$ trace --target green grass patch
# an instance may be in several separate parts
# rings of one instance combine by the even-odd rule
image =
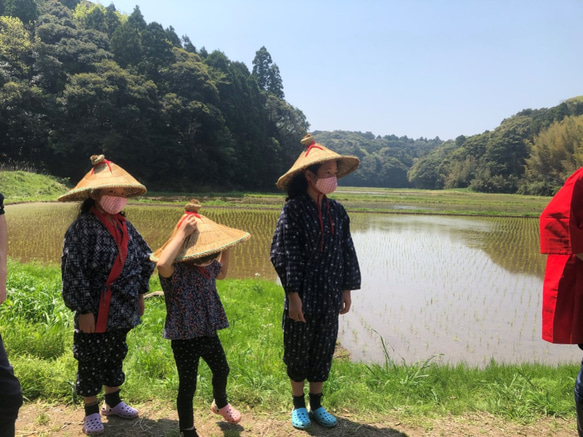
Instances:
[[[10,171],[4,170],[0,170],[0,185],[2,192],[6,199],[6,203],[14,203],[28,201],[50,201],[55,200],[69,189],[66,181],[55,177],[21,170]]]

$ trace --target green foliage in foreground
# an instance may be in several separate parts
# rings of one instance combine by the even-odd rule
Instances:
[[[329,380],[325,385],[326,405],[333,411],[348,412],[355,416],[397,414],[412,420],[484,411],[509,420],[527,422],[546,416],[573,416],[573,383],[578,369],[577,365],[547,366],[534,364],[502,365],[492,362],[484,369],[472,368],[462,364],[456,366],[436,365],[432,357],[420,363],[396,363],[386,353],[386,362],[379,364],[352,363],[345,359],[336,359]],[[58,267],[23,265],[10,260],[8,284],[9,299],[0,307],[0,328],[10,359],[21,382],[26,399],[50,402],[79,403],[74,391],[76,362],[72,356],[72,313],[63,305],[60,295],[60,273]],[[252,279],[244,281],[226,280],[219,283],[219,290],[232,326],[220,333],[231,367],[229,394],[235,405],[246,405],[259,411],[288,410],[291,402],[290,388],[282,361],[282,335],[280,327],[282,300],[282,289],[274,283]],[[134,402],[142,403],[155,399],[170,404],[174,402],[178,382],[169,342],[161,337],[165,314],[164,297],[152,297],[146,300],[146,313],[140,326],[132,331],[128,338],[130,351],[125,362],[127,381],[124,385],[124,396]],[[211,399],[211,375],[206,365],[201,365],[196,401],[200,407]],[[157,278],[152,277],[151,290],[160,290]],[[384,343],[380,340],[378,348],[384,348]]]

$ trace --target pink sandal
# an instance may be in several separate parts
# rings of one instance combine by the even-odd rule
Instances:
[[[96,435],[104,433],[104,427],[101,421],[100,415],[99,413],[95,413],[88,416],[85,416],[84,421],[83,432],[88,435]]]
[[[233,424],[238,424],[241,419],[241,413],[229,404],[224,407],[220,409],[217,406],[214,400],[211,406],[211,411],[214,413],[222,416],[226,422]]]
[[[122,400],[119,404],[112,408],[106,404],[102,407],[101,412],[104,416],[116,416],[125,419],[132,419],[138,417],[138,410],[129,406],[124,402]]]

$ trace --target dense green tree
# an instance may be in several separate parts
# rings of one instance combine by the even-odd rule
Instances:
[[[173,93],[187,100],[193,100],[208,101],[216,104],[219,99],[219,94],[214,80],[211,75],[208,65],[196,54],[188,52],[183,49],[174,48],[172,55],[174,62],[161,69],[161,79],[164,85],[165,92]]]
[[[120,24],[111,35],[110,45],[115,61],[124,68],[137,65],[142,58],[143,52],[141,37],[139,30],[126,23]]]
[[[104,7],[100,5],[94,5],[90,3],[81,3],[75,8],[74,17],[82,28],[96,30],[100,32],[107,33],[108,30],[106,18],[106,11]]]
[[[274,180],[286,170],[290,163],[295,161],[302,149],[300,140],[309,131],[309,125],[302,111],[273,94],[269,94],[266,101],[267,117],[269,123],[268,128],[271,137],[276,140],[278,147],[269,151],[272,152],[263,158],[270,163],[270,167],[266,170],[268,174],[279,173]]]
[[[176,48],[182,47],[182,42],[181,40],[176,33],[174,27],[170,26],[165,30],[166,36],[166,37],[173,47],[178,47]]]
[[[41,169],[45,167],[46,160],[50,159],[50,153],[47,153],[46,144],[46,133],[49,127],[44,111],[46,107],[42,90],[36,86],[30,87],[27,82],[5,82],[0,87],[0,161],[7,162],[11,161],[32,164]]]
[[[183,35],[181,41],[182,39],[182,44],[185,50],[191,53],[197,53],[196,48],[192,43],[189,37],[185,35]]]
[[[119,14],[116,10],[115,5],[111,4],[106,8],[105,17],[105,23],[108,37],[111,39],[111,37],[115,31],[121,24],[121,22]]]
[[[138,6],[136,6],[134,10],[127,20],[116,28],[112,33],[110,43],[114,58],[123,68],[134,67],[138,66],[142,60],[146,49],[143,47],[142,35],[146,30],[148,26]]]
[[[59,2],[68,8],[72,10],[74,10],[76,7],[81,1],[82,0],[59,0]]]
[[[89,156],[96,153],[103,153],[107,156],[116,157],[124,162],[136,162],[135,156],[140,156],[142,164],[146,163],[147,151],[152,149],[148,136],[152,121],[158,111],[155,85],[151,82],[130,74],[112,61],[105,61],[97,65],[95,73],[82,73],[71,76],[62,95],[58,100],[62,115],[51,136],[51,147],[67,164],[53,170],[58,176],[71,175],[80,177],[84,164]],[[144,166],[136,175],[147,176]]]
[[[173,45],[168,38],[166,32],[159,23],[152,22],[148,24],[142,32],[141,37],[143,49],[143,56],[138,65],[138,71],[156,82],[160,80],[159,70],[164,66],[170,64],[174,61]]]
[[[534,139],[531,145],[531,152],[529,157],[526,161],[526,178],[520,192],[528,194],[553,195],[562,185],[568,176],[583,165],[583,115],[568,117],[561,121],[553,124],[546,130],[540,132]]]
[[[444,186],[444,175],[439,171],[442,164],[442,160],[437,154],[432,154],[432,155],[417,161],[415,163],[409,171],[408,176],[409,181],[417,188],[424,189],[442,189]]]
[[[281,78],[279,69],[276,64],[274,64],[271,56],[265,47],[263,45],[256,53],[253,63],[253,68],[252,73],[256,78],[258,86],[267,93],[271,94],[280,99],[284,99],[283,84]]]
[[[36,0],[2,0],[2,5],[1,9],[3,15],[19,18],[23,23],[28,23],[32,22],[37,19],[39,12],[37,6]]]
[[[10,81],[29,80],[30,65],[32,65],[34,40],[30,33],[19,18],[4,16],[0,16],[0,86],[5,83]]]

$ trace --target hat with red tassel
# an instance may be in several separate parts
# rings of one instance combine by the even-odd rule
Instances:
[[[57,199],[64,202],[73,201],[82,201],[89,197],[90,193],[95,190],[113,188],[123,188],[123,197],[135,197],[145,194],[147,191],[146,187],[140,183],[126,171],[122,168],[114,163],[105,159],[104,155],[93,155],[90,157],[92,168],[75,187]]]
[[[185,218],[189,215],[194,215],[197,219],[197,227],[195,231],[185,239],[181,248],[175,259],[176,262],[190,261],[220,253],[226,249],[233,247],[249,239],[251,236],[248,232],[222,225],[215,222],[199,213],[201,206],[198,200],[192,199],[185,207],[185,212],[181,219],[175,227],[169,239],[157,250],[150,257],[153,262],[157,261],[160,254],[173,238]]]
[[[291,168],[277,180],[277,187],[282,190],[286,190],[289,183],[296,175],[315,164],[321,164],[328,161],[335,160],[337,163],[337,178],[339,179],[353,172],[358,168],[360,161],[356,156],[341,155],[316,142],[311,134],[307,134],[301,141],[304,146],[304,150],[299,156]]]

